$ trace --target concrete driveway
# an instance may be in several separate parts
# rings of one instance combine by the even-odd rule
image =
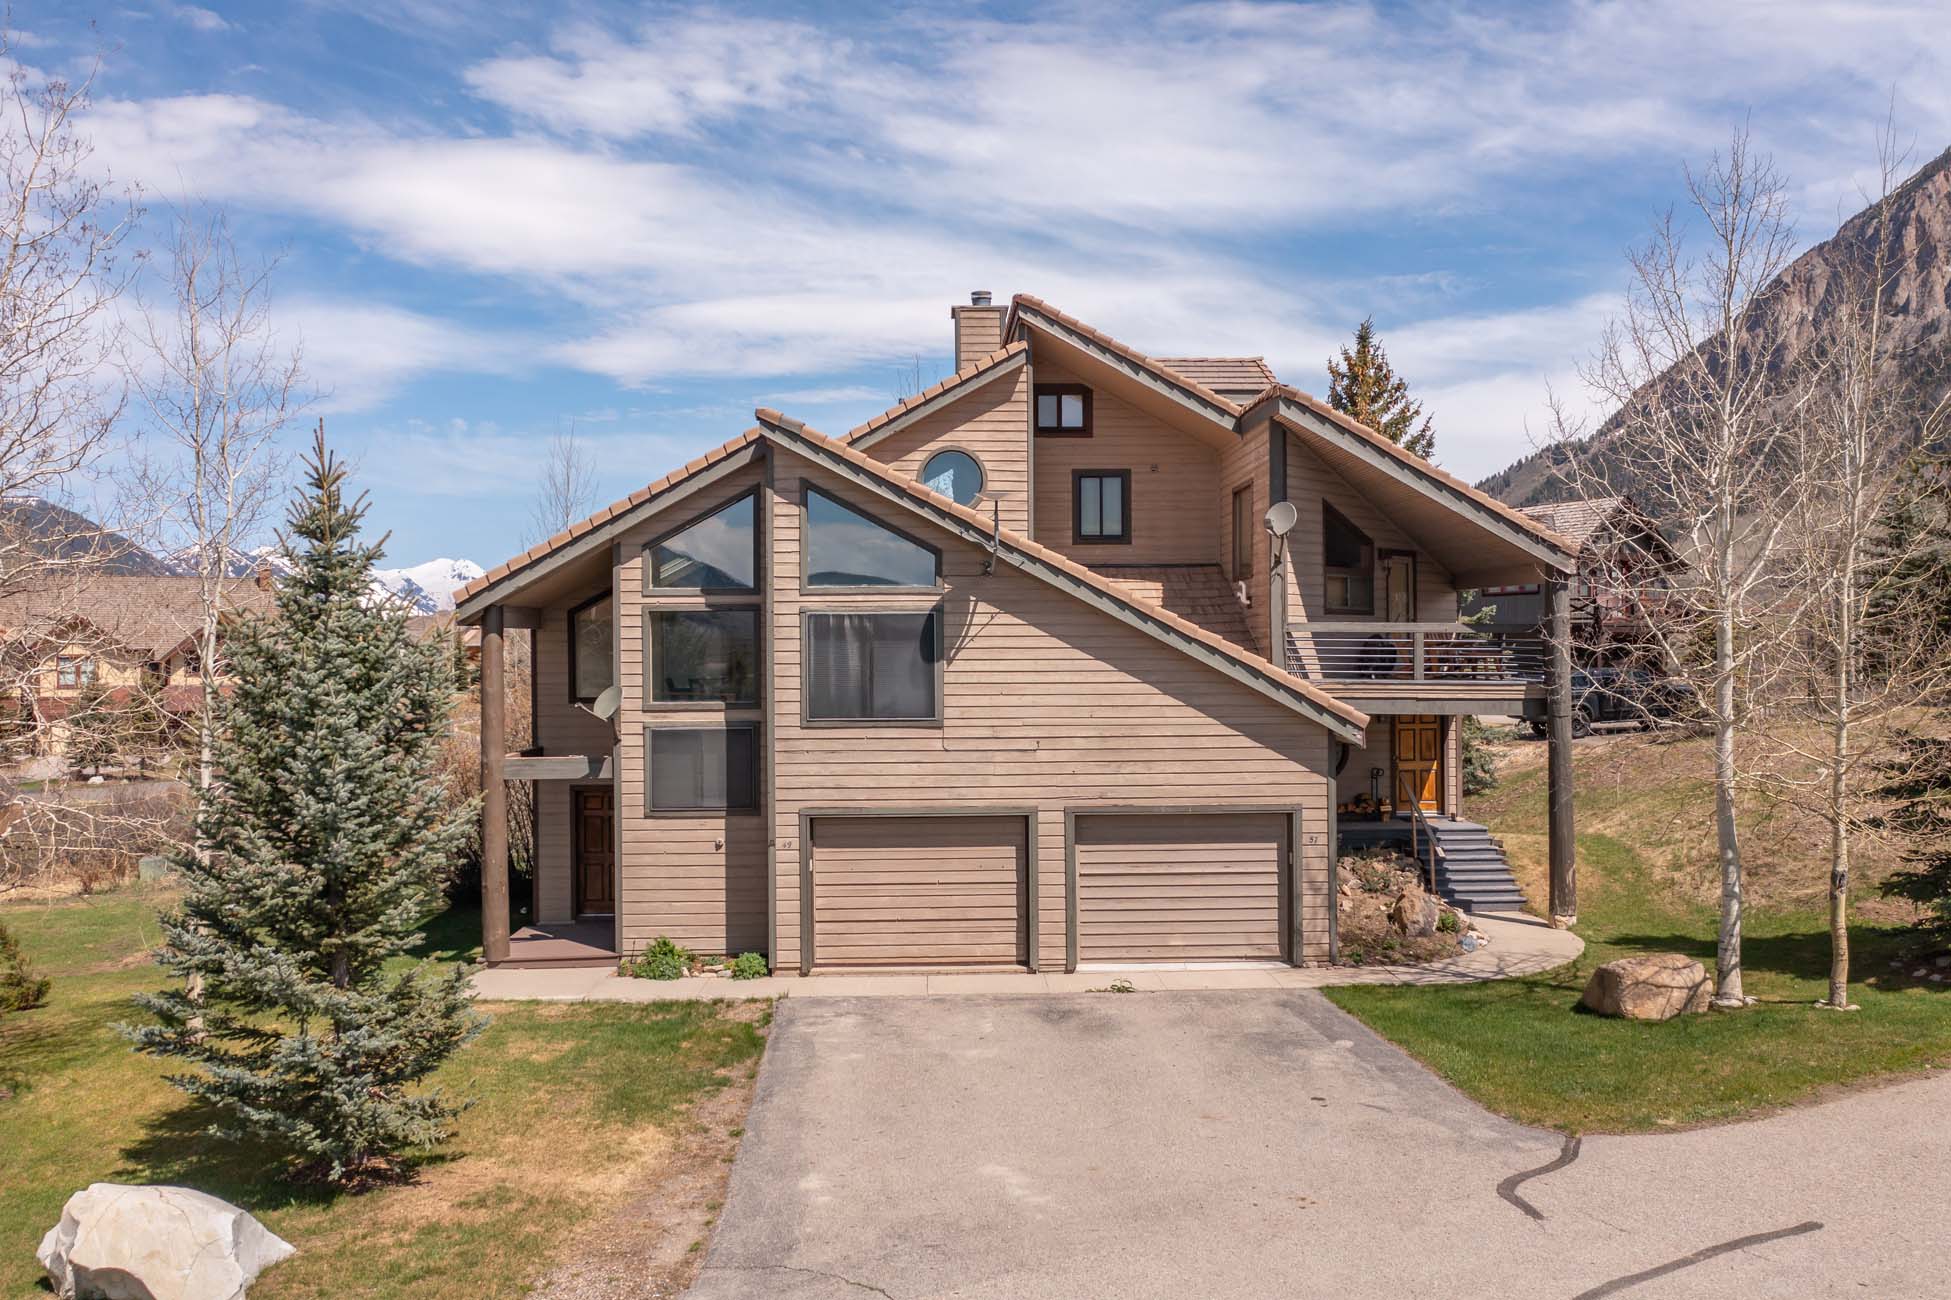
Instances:
[[[1744,1125],[1649,1137],[1587,1139],[1567,1163],[1564,1139],[1490,1116],[1309,990],[1013,998],[799,999],[782,1002],[727,1202],[693,1295],[695,1300],[982,1296],[1015,1300],[1211,1296],[1435,1297],[1935,1297],[1951,1293],[1951,1078],[1929,1078]]]

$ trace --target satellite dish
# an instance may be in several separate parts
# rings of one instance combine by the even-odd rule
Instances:
[[[1283,537],[1293,529],[1298,521],[1298,511],[1291,501],[1280,501],[1273,504],[1265,515],[1264,524],[1268,531],[1277,537]]]
[[[613,685],[600,692],[589,710],[600,719],[607,721],[614,717],[620,705],[620,686]]]

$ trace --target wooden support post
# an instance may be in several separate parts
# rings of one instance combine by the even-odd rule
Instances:
[[[1547,614],[1545,631],[1546,679],[1548,698],[1548,791],[1549,913],[1552,926],[1567,928],[1576,922],[1577,906],[1573,799],[1571,622],[1568,579],[1556,574],[1546,582]]]
[[[482,626],[480,678],[480,723],[482,810],[481,853],[484,957],[490,965],[506,961],[509,955],[510,916],[507,801],[504,768],[506,749],[506,705],[503,607],[496,605],[485,610]]]

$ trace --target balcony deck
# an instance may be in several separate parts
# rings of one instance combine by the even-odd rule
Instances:
[[[1460,623],[1322,622],[1291,623],[1287,630],[1288,668],[1298,676],[1327,686],[1336,695],[1358,705],[1395,705],[1397,711],[1461,713],[1502,709],[1544,696],[1545,645],[1536,637],[1482,631]]]

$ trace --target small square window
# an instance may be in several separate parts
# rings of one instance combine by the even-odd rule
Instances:
[[[722,610],[656,611],[649,614],[651,633],[651,700],[659,702],[720,702],[728,704],[756,704],[758,696],[758,609],[743,608]]]
[[[647,805],[651,812],[732,810],[755,810],[758,790],[756,725],[733,725],[714,728],[645,728],[648,769]]]
[[[939,616],[933,611],[909,613],[819,613],[806,616],[807,716],[810,721],[930,722],[940,720],[937,674],[940,654]]]
[[[1075,384],[1048,384],[1036,386],[1036,433],[1045,436],[1089,437],[1092,432],[1092,392],[1087,386]]]

